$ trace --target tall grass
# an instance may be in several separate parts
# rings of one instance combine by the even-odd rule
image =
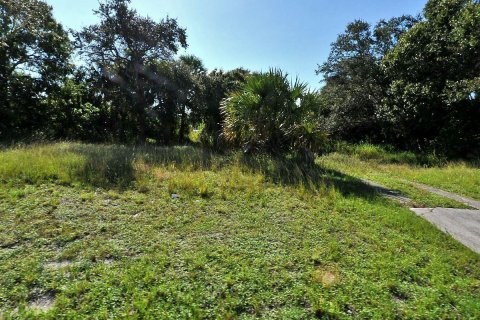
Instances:
[[[256,192],[263,182],[299,187],[304,190],[318,191],[327,188],[334,188],[345,194],[356,193],[366,196],[370,190],[355,179],[331,170],[326,170],[316,165],[301,163],[293,157],[277,158],[267,155],[247,156],[240,152],[232,152],[228,154],[216,154],[200,148],[190,147],[173,147],[102,145],[71,143],[57,143],[55,144],[34,145],[0,151],[0,179],[6,181],[20,181],[36,184],[48,181],[67,184],[79,183],[96,187],[123,189],[133,187],[146,191],[152,187],[152,181],[162,182],[171,193],[181,192],[195,196],[210,197],[212,193],[222,194],[224,189]]]
[[[402,164],[417,165],[429,167],[446,165],[449,161],[445,158],[432,153],[426,153],[424,154],[407,151],[398,151],[389,146],[383,146],[366,143],[360,144],[351,144],[340,142],[335,145],[334,150],[339,153],[353,156],[361,160],[367,161],[372,160],[381,163]]]
[[[416,154],[409,152],[400,152],[388,147],[384,147],[368,144],[353,145],[342,143],[337,145],[335,152],[320,158],[318,162],[322,165],[354,176],[391,181],[415,181],[456,193],[475,198],[480,199],[480,181],[479,160],[449,160],[433,154]]]
[[[214,166],[212,153],[201,149],[190,147],[175,147],[169,148],[149,146],[140,147],[115,145],[102,145],[71,143],[58,143],[54,144],[40,144],[11,148],[0,152],[0,180],[21,180],[28,183],[40,183],[44,181],[54,181],[62,183],[85,183],[103,187],[111,186],[126,187],[132,183],[138,175],[145,172],[145,168],[160,165],[167,166],[172,169],[188,169],[197,170]]]
[[[66,143],[61,143],[53,145],[33,145],[7,149],[0,152],[0,179],[5,180],[18,179],[30,183],[37,183],[41,181],[49,181],[53,180],[65,183],[71,183],[75,171],[85,163],[85,158],[80,154],[76,153],[71,150],[71,145]]]

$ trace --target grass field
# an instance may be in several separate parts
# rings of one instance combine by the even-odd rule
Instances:
[[[193,148],[126,147],[63,143],[3,150],[0,154],[0,318],[62,319],[69,318],[236,319],[393,318],[422,318],[427,319],[480,318],[480,257],[398,204],[384,199],[358,180],[361,164],[370,162],[352,155],[336,154],[319,158],[317,166],[305,168],[292,161],[266,157],[246,158],[239,154],[219,155]],[[438,198],[422,199],[428,204],[445,201]],[[465,170],[479,174],[477,169],[465,166]],[[413,172],[423,170],[401,164]],[[396,164],[379,164],[393,170]],[[439,175],[446,174],[443,168],[437,168]]]
[[[459,206],[454,203],[446,202],[442,204],[444,200],[412,187],[407,181],[418,182],[476,199],[480,199],[480,161],[448,161],[432,156],[426,156],[420,157],[410,152],[392,152],[380,147],[366,144],[357,146],[347,146],[339,149],[339,151],[320,158],[319,164],[324,167],[336,169],[353,176],[375,180],[395,189],[402,191],[421,203],[420,198],[427,203],[433,200],[433,204],[442,205]]]

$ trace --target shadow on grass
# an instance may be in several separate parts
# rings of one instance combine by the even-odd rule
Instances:
[[[401,151],[397,150],[391,146],[387,146],[368,144],[369,143],[355,145],[346,143],[336,143],[338,144],[329,151],[331,152],[335,152],[357,158],[363,161],[371,161],[383,164],[393,164],[426,167],[444,167],[453,162],[461,162],[472,168],[480,168],[480,159],[471,156],[469,157],[450,157],[433,153],[421,153],[409,151]]]
[[[147,166],[161,165],[165,166],[174,167],[179,169],[188,168],[195,170],[210,168],[212,165],[213,154],[211,152],[197,148],[189,147],[164,147],[142,146],[99,145],[83,144],[74,144],[68,150],[83,157],[84,161],[83,165],[77,168],[73,168],[72,176],[84,183],[90,184],[96,187],[117,187],[123,189],[130,187],[136,178],[136,174],[135,163],[142,163]]]
[[[142,164],[148,167],[158,165],[176,169],[201,170],[207,170],[218,169],[230,165],[239,165],[248,171],[264,175],[266,179],[278,184],[292,186],[302,186],[308,190],[316,190],[326,187],[333,187],[344,195],[352,195],[364,198],[371,198],[375,196],[376,190],[357,179],[337,171],[323,168],[315,164],[308,164],[290,157],[273,157],[269,155],[257,155],[251,156],[238,153],[231,153],[226,155],[216,154],[208,150],[194,147],[166,147],[144,146],[137,147],[127,146],[99,145],[75,144],[70,146],[69,151],[81,155],[84,159],[83,165],[77,168],[73,168],[73,176],[82,182],[96,187],[125,189],[131,187],[137,176],[135,165]]]
[[[133,167],[133,163],[135,156],[131,149],[123,146],[89,145],[75,144],[68,150],[83,157],[84,161],[82,165],[78,167],[72,168],[72,176],[84,183],[97,187],[109,187],[128,188],[135,179],[135,171]]]
[[[241,163],[253,171],[261,173],[269,180],[282,185],[293,186],[302,186],[313,191],[325,187],[333,187],[339,191],[343,196],[355,196],[370,199],[375,197],[377,190],[358,179],[335,170],[323,168],[316,164],[309,164],[297,160],[284,157],[254,156],[244,156]]]

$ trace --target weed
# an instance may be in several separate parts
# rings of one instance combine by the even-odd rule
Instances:
[[[272,319],[355,318],[390,318],[396,315],[406,318],[479,318],[480,258],[407,209],[377,196],[374,191],[352,176],[379,165],[373,160],[364,161],[337,154],[321,158],[317,166],[305,166],[289,158],[281,159],[262,156],[246,158],[238,154],[217,155],[195,148],[130,147],[74,144],[55,144],[10,149],[0,152],[0,176],[0,308],[5,318],[150,318],[167,319],[190,318],[267,318]],[[48,308],[40,308],[41,298],[48,293]],[[21,159],[19,169],[13,166],[16,157]],[[177,199],[170,198],[173,191],[181,196]]]

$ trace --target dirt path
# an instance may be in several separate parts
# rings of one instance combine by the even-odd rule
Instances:
[[[436,226],[444,232],[450,235],[467,247],[480,254],[480,201],[471,199],[449,192],[418,183],[409,182],[416,187],[441,196],[461,202],[475,209],[476,210],[445,208],[411,208],[411,210]],[[361,180],[366,184],[374,188],[381,194],[386,197],[397,201],[405,205],[412,203],[410,199],[402,195],[397,191],[391,190],[374,182],[367,180]]]

